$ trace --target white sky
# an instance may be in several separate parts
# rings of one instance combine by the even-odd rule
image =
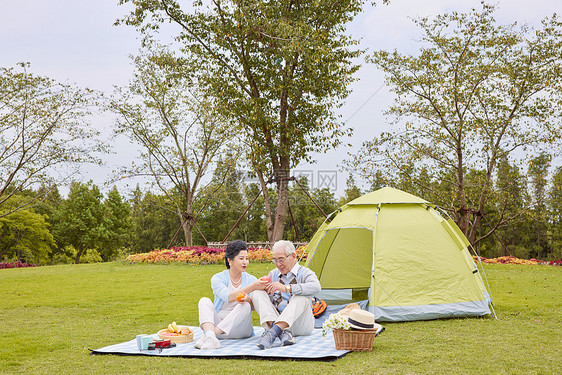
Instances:
[[[128,8],[117,5],[118,0],[0,0],[0,67],[10,67],[21,61],[31,62],[31,73],[48,76],[59,81],[109,92],[114,85],[124,86],[131,77],[132,69],[128,56],[137,52],[139,45],[138,35],[133,28],[125,26],[113,26],[114,21],[126,14]],[[390,5],[365,6],[365,12],[358,16],[350,26],[350,34],[362,39],[362,46],[372,51],[382,49],[397,49],[402,52],[416,52],[415,38],[420,34],[409,18],[428,16],[453,10],[466,11],[473,7],[480,8],[480,0],[391,0]],[[313,165],[302,165],[298,169],[313,174],[313,185],[319,185],[318,174],[324,171],[336,171],[348,154],[356,151],[364,140],[370,139],[384,127],[386,122],[383,112],[394,99],[383,84],[383,75],[372,66],[364,64],[357,76],[361,79],[353,85],[353,91],[341,111],[341,117],[354,131],[354,136],[344,143],[350,143],[352,147],[341,147],[324,155],[316,155],[317,163]],[[502,0],[496,16],[497,21],[503,24],[515,22],[537,25],[541,19],[554,13],[562,14],[562,0]],[[109,174],[119,163],[135,159],[131,147],[122,143],[115,146],[115,154],[107,157],[107,165],[102,168],[85,168],[82,175],[84,181],[91,179],[101,187]],[[112,119],[107,115],[98,117],[95,124],[108,135]],[[337,197],[343,192],[347,175],[337,171]],[[120,185],[120,189],[123,194],[126,186]]]

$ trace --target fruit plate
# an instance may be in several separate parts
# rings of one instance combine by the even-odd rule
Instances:
[[[175,344],[192,342],[193,340],[194,334],[193,330],[188,334],[187,335],[183,334],[179,335],[180,334],[173,334],[168,331],[168,329],[163,329],[159,331],[158,332],[158,336],[160,339],[171,340],[171,342]],[[178,326],[180,329],[186,326]]]

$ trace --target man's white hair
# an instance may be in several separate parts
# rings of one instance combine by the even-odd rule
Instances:
[[[275,242],[272,248],[272,252],[273,252],[280,248],[284,250],[285,251],[285,255],[288,256],[291,254],[296,252],[295,248],[292,242],[290,241],[284,240],[280,240],[276,242]]]

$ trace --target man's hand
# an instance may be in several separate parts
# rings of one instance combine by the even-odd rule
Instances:
[[[275,293],[275,291],[279,291],[280,293],[284,293],[286,290],[286,285],[281,283],[282,282],[276,282],[270,283],[270,284],[266,286],[266,289],[267,293],[271,295]]]

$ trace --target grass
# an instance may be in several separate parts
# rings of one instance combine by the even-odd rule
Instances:
[[[202,296],[211,296],[209,281],[211,275],[224,269],[222,265],[194,266],[176,264],[164,265],[132,265],[117,262],[99,264],[67,265],[0,270],[0,283],[3,287],[0,293],[0,374],[122,374],[155,373],[178,374],[192,373],[219,374],[241,370],[249,374],[289,374],[296,373],[319,374],[451,374],[493,373],[498,374],[548,374],[560,371],[562,311],[562,268],[553,266],[485,265],[496,306],[497,320],[489,318],[472,318],[386,324],[387,330],[377,338],[372,352],[355,352],[333,362],[242,360],[135,357],[104,355],[91,357],[89,350],[131,339],[141,333],[153,333],[175,320],[180,324],[197,325],[197,301]],[[250,264],[250,272],[259,277],[271,269],[271,264]],[[254,312],[254,323],[259,322]]]

